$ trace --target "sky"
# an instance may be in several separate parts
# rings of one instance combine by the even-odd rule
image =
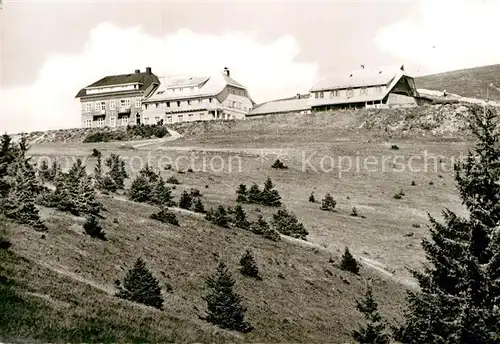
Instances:
[[[184,74],[206,75],[229,68],[234,79],[247,86],[253,99],[258,103],[308,91],[318,79],[335,73],[356,69],[362,64],[368,67],[403,64],[408,72],[416,76],[463,68],[500,63],[500,47],[496,42],[500,34],[500,1],[496,0],[322,1],[249,0],[245,1],[138,1],[54,0],[48,1],[4,0],[0,15],[0,132],[15,132],[76,127],[80,126],[80,103],[75,97],[78,90],[106,75],[131,73],[136,69],[144,70],[149,65],[157,76]]]

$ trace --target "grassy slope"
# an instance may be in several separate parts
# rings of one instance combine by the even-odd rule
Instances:
[[[488,95],[491,100],[500,101],[500,64],[495,65],[485,66],[448,72],[419,77],[415,78],[415,82],[418,88],[443,91],[445,89],[450,93],[457,94],[466,97],[485,99]],[[489,87],[491,83],[495,87]]]
[[[285,241],[274,243],[247,232],[218,228],[195,216],[180,215],[180,228],[156,222],[147,218],[155,210],[149,206],[105,198],[107,242],[96,240],[82,234],[82,219],[47,209],[42,211],[50,230],[43,240],[40,234],[28,228],[1,221],[12,243],[11,253],[2,251],[2,281],[0,285],[4,318],[0,323],[0,339],[10,339],[84,341],[207,341],[215,342],[244,340],[274,342],[292,341],[313,342],[328,340],[332,342],[344,342],[361,317],[354,310],[354,298],[362,295],[365,285],[364,278],[372,278],[377,297],[383,305],[382,310],[392,321],[399,319],[404,290],[394,283],[379,277],[368,269],[362,269],[361,278],[342,271],[329,261],[330,253]],[[202,281],[214,270],[217,263],[217,255],[227,263],[237,280],[237,291],[244,296],[248,319],[257,329],[246,336],[219,330],[199,319],[203,314],[205,305],[201,298],[207,292]],[[117,299],[111,295],[115,292],[114,280],[123,278],[126,270],[139,255],[143,257],[163,287],[166,311],[161,311]],[[255,253],[264,280],[258,281],[242,277],[237,271],[239,258],[246,248],[251,248]],[[166,284],[173,288],[168,294]],[[340,279],[350,280],[350,286]],[[120,223],[112,222],[116,217]]]

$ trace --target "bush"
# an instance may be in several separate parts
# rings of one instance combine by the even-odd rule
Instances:
[[[83,226],[85,233],[94,238],[97,238],[102,240],[106,240],[105,238],[105,234],[99,222],[99,220],[96,216],[92,215],[88,216]]]
[[[169,177],[166,181],[166,183],[170,184],[179,185],[180,183],[177,179],[176,177],[173,176]]]
[[[234,225],[238,228],[244,229],[248,229],[250,225],[249,221],[247,219],[245,211],[243,209],[240,204],[237,204],[234,210],[234,222],[233,220]]]
[[[358,264],[356,260],[352,255],[349,250],[346,246],[345,249],[342,259],[340,267],[341,269],[352,273],[357,274],[359,273],[359,268]]]
[[[193,200],[191,195],[187,191],[183,191],[183,192],[181,195],[179,202],[179,207],[184,209],[188,209],[189,210],[191,208]]]
[[[150,168],[147,164],[139,173],[136,178],[132,183],[128,193],[129,198],[134,201],[152,204],[162,206],[172,206],[175,204],[172,196],[170,187],[167,186],[161,177]]]
[[[110,169],[108,173],[110,177],[114,182],[117,189],[124,189],[124,182],[128,175],[125,169],[125,163],[121,157],[117,154],[111,153],[105,161],[106,166]]]
[[[277,207],[281,206],[281,197],[276,189],[274,189],[274,185],[269,177],[266,182],[262,191],[259,189],[258,185],[254,183],[247,192],[247,187],[243,184],[241,184],[236,192],[238,196],[236,201],[242,203],[261,204],[267,206],[273,207]]]
[[[237,197],[236,202],[243,203],[244,203],[248,202],[247,195],[247,189],[245,184],[240,184],[237,191],[236,190]]]
[[[160,208],[159,212],[151,214],[150,218],[164,223],[171,224],[179,227],[179,223],[174,213],[169,211],[167,207],[160,207]]]
[[[241,274],[248,276],[253,278],[260,279],[259,275],[259,271],[255,260],[250,250],[246,250],[245,254],[241,257],[240,262],[241,267],[240,270]]]
[[[163,126],[158,125],[153,128],[153,135],[157,137],[157,138],[161,138],[165,137],[168,133],[168,132],[167,128]]]
[[[416,186],[416,182],[414,181],[412,181],[411,184],[411,186]]]
[[[314,194],[312,191],[311,193],[308,200],[309,202],[314,203],[316,202],[314,195]]]
[[[100,157],[102,155],[100,151],[98,149],[94,148],[92,152],[92,156],[95,157]]]
[[[207,303],[207,321],[224,329],[239,331],[244,333],[252,330],[252,328],[244,319],[244,314],[246,310],[242,305],[242,298],[233,291],[235,281],[222,261],[218,266],[215,275],[208,278],[205,283],[210,290],[209,294],[203,298]]]
[[[397,145],[393,144],[392,146],[391,144],[391,149],[394,150],[399,150],[399,147]]]
[[[209,221],[213,224],[221,227],[228,228],[229,228],[229,218],[225,209],[222,205],[219,205],[216,210],[210,209],[207,213],[205,217],[205,219]]]
[[[160,309],[163,307],[163,300],[161,294],[161,289],[158,281],[147,268],[143,260],[140,257],[135,263],[132,269],[128,271],[121,286],[116,296],[134,302],[140,303]]]
[[[248,193],[247,197],[248,203],[256,204],[260,204],[261,198],[261,192],[257,184],[254,183],[250,188],[248,191]]]
[[[402,199],[403,196],[405,196],[405,194],[403,190],[400,190],[400,192],[394,195],[393,198],[396,199]]]
[[[203,204],[200,198],[197,198],[194,202],[193,211],[199,213],[204,213],[206,212]]]
[[[191,196],[194,197],[202,197],[202,195],[199,189],[195,188],[191,188],[190,193]]]
[[[281,209],[275,214],[273,214],[272,225],[276,231],[282,234],[296,238],[306,240],[306,236],[308,235],[308,231],[304,228],[303,224],[298,221],[296,217],[293,213],[289,213],[286,209]]]
[[[276,160],[275,161],[271,167],[277,169],[287,169],[289,168],[282,163],[284,162],[282,162],[278,159]]]
[[[350,216],[357,217],[359,216],[358,212],[355,206],[354,208],[353,206]]]
[[[322,199],[322,203],[320,209],[326,211],[334,211],[336,204],[337,203],[330,194],[331,193],[326,193],[325,197]]]

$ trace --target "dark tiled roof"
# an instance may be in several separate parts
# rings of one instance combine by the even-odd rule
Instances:
[[[79,91],[75,98],[79,98],[86,95],[85,88],[92,87],[103,87],[108,86],[125,84],[132,83],[141,83],[139,90],[140,91],[147,89],[152,83],[160,83],[158,78],[154,73],[149,74],[145,72],[137,73],[117,75],[107,76],[87,86]]]

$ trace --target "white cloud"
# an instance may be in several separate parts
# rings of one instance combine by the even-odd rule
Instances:
[[[412,18],[401,19],[388,26],[379,29],[376,35],[375,42],[382,51],[390,53],[396,57],[417,63],[425,68],[427,73],[431,73],[491,64],[500,63],[500,46],[497,42],[500,34],[500,22],[497,17],[500,12],[500,0],[425,0],[416,3],[416,11],[412,13]]]
[[[105,75],[125,73],[151,66],[154,73],[159,76],[182,74],[207,74],[220,71],[225,67],[230,68],[232,77],[249,88],[250,93],[256,102],[293,95],[298,92],[308,91],[315,79],[318,67],[313,63],[302,63],[294,61],[300,51],[297,41],[291,36],[284,36],[269,44],[264,44],[258,41],[250,34],[239,32],[228,33],[220,36],[196,33],[183,29],[165,37],[153,37],[139,27],[127,28],[120,28],[108,23],[102,23],[92,30],[82,52],[76,55],[64,54],[50,55],[40,70],[34,84],[22,87],[4,89],[2,97],[0,131],[14,132],[73,127],[80,127],[80,108],[78,100],[74,98],[78,90]]]

